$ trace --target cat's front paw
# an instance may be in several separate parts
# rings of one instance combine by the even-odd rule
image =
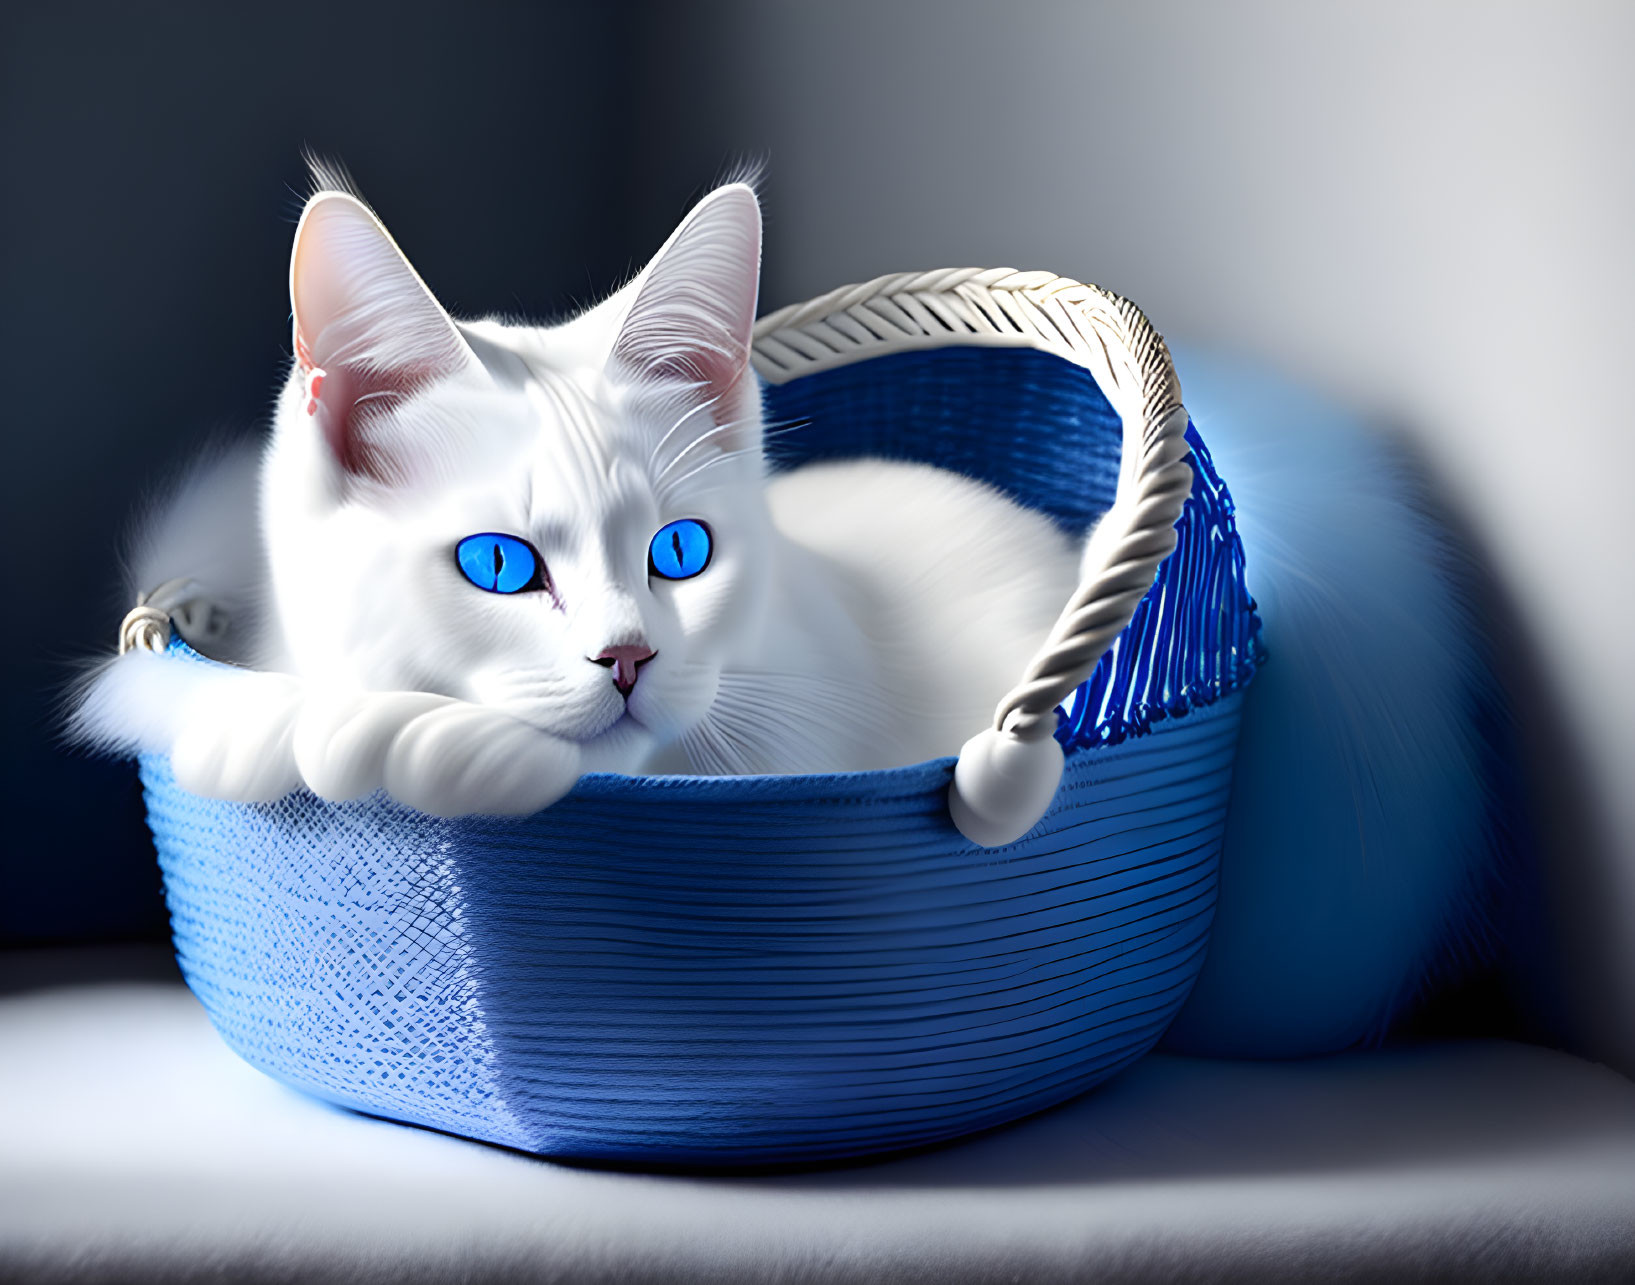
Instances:
[[[302,689],[298,680],[283,674],[240,671],[200,686],[186,703],[170,751],[171,768],[180,787],[196,795],[241,802],[265,802],[284,796],[302,783],[292,748],[294,726],[302,705]]]
[[[359,798],[386,786],[386,759],[395,740],[414,720],[432,710],[456,702],[445,696],[409,691],[386,692],[316,689],[308,694],[295,727],[293,742],[294,759],[308,788],[321,797],[335,802]]]
[[[398,801],[432,815],[447,816],[470,814],[525,815],[549,806],[568,792],[578,779],[581,767],[579,747],[486,706],[446,699],[405,722],[386,748],[383,766],[384,788]]]

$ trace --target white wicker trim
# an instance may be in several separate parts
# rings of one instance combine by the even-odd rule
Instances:
[[[1054,710],[1091,672],[1132,616],[1176,542],[1174,527],[1193,483],[1185,437],[1187,418],[1167,346],[1135,304],[1102,289],[1045,272],[966,268],[890,275],[839,290],[765,316],[756,326],[753,362],[761,377],[774,384],[869,357],[951,345],[1026,347],[1052,352],[1087,369],[1124,422],[1124,442],[1116,501],[1097,529],[1083,581],[1018,683],[998,704],[991,729],[964,746],[949,800],[961,832],[987,847],[1013,841],[1035,825],[1048,806],[1061,770],[1060,753],[1051,756]]]

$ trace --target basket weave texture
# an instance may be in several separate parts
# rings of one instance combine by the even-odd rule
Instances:
[[[769,1163],[848,1156],[930,1142],[1002,1123],[1088,1089],[1153,1045],[1187,993],[1206,945],[1237,725],[1235,696],[1146,736],[1071,757],[1056,806],[1032,835],[997,854],[971,845],[947,821],[948,761],[857,777],[732,779],[587,778],[568,799],[524,821],[430,819],[379,799],[333,805],[299,793],[271,805],[216,804],[177,791],[159,759],[143,769],[181,966],[229,1045],[277,1078],[343,1105],[546,1154],[628,1162]]]
[[[1187,432],[1193,483],[1168,557],[1127,629],[1056,720],[1067,766],[1051,811],[1016,844],[979,849],[953,828],[947,802],[953,759],[857,775],[749,778],[586,777],[566,799],[532,818],[435,820],[379,797],[336,805],[302,792],[265,806],[203,801],[178,789],[163,758],[144,759],[142,773],[183,972],[229,1044],[263,1071],[341,1105],[546,1154],[638,1164],[768,1164],[842,1158],[933,1142],[1010,1121],[1092,1087],[1152,1047],[1180,1006],[1200,968],[1213,906],[1242,692],[1261,657],[1229,496],[1194,429]],[[1086,367],[1056,352],[950,334],[946,343],[783,367],[766,389],[768,420],[795,427],[772,438],[772,467],[862,454],[921,460],[981,478],[1081,535],[1114,502],[1125,424]]]

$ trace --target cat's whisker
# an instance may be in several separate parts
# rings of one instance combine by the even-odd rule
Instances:
[[[390,400],[396,399],[401,400],[403,395],[400,391],[393,389],[381,389],[359,395],[354,402],[354,406],[360,406],[366,403],[383,399]]]
[[[732,771],[761,771],[768,762],[789,762],[804,755],[800,747],[836,737],[851,741],[878,741],[882,724],[897,716],[875,702],[859,705],[856,691],[844,682],[816,675],[770,670],[737,670],[721,674],[718,698],[707,719],[708,762],[730,761]]]
[[[749,421],[740,419],[726,421],[716,425],[692,440],[663,467],[654,479],[655,485],[662,484],[668,474],[681,464],[692,452],[700,447],[710,443],[719,436],[740,429]]]
[[[812,424],[809,419],[802,417],[784,421],[775,421],[764,426],[761,435],[763,440],[781,437],[808,427]]]
[[[674,422],[659,439],[649,456],[649,469],[656,465],[663,449],[673,436],[695,415],[702,411],[711,410],[720,398],[711,398],[703,402],[695,405]]]
[[[667,477],[695,448],[707,444],[720,435],[736,430],[750,423],[749,418],[724,422],[699,435],[691,441],[659,470],[654,479],[654,486],[663,485]],[[806,427],[810,421],[802,418],[762,426],[757,436],[757,442],[732,454],[758,450],[767,441]]]
[[[760,443],[728,452],[717,454],[702,462],[678,478],[663,480],[655,485],[655,490],[663,501],[673,496],[679,488],[708,469],[717,465],[760,453]]]
[[[799,729],[785,719],[770,719],[719,703],[707,716],[681,737],[684,748],[696,765],[715,774],[740,774],[758,770],[771,761],[800,734]]]
[[[801,421],[765,431],[758,435],[756,440],[744,446],[730,450],[719,450],[691,472],[695,472],[714,463],[760,453],[767,438],[779,436],[805,424]],[[680,461],[682,457],[678,456],[655,481],[655,486],[665,485],[669,481],[667,475]],[[720,426],[722,430],[738,427],[734,422]]]

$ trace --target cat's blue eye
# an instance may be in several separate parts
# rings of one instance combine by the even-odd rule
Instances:
[[[672,580],[686,579],[697,575],[708,566],[712,552],[712,537],[707,525],[695,519],[683,519],[667,524],[656,533],[650,544],[650,573]]]
[[[543,587],[542,562],[532,546],[518,537],[495,533],[480,533],[463,538],[456,547],[456,561],[464,576],[477,587],[490,592],[510,594]]]

